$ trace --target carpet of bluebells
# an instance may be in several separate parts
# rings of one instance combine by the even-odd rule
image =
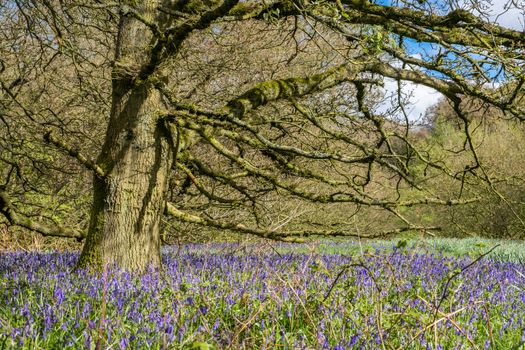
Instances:
[[[488,256],[465,268],[473,261],[472,257],[454,257],[408,249],[376,249],[367,252],[329,253],[294,246],[258,244],[243,247],[233,244],[206,244],[164,249],[162,274],[152,270],[141,276],[110,269],[98,275],[83,271],[71,272],[78,257],[78,253],[50,253],[20,252],[0,253],[0,349],[235,349],[503,349],[522,348],[525,338],[525,266],[518,263],[495,261]]]

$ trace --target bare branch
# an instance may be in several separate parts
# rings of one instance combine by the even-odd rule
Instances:
[[[44,236],[48,236],[68,238],[75,238],[80,242],[86,235],[82,232],[74,229],[58,226],[52,227],[32,220],[26,216],[17,212],[13,206],[7,194],[4,190],[0,190],[0,211],[12,225],[16,225],[41,234]]]
[[[88,169],[94,172],[98,176],[102,178],[106,177],[106,174],[102,168],[94,162],[86,157],[78,150],[69,145],[65,142],[57,137],[50,131],[44,135],[44,140],[67,152],[67,154],[75,158],[83,165]]]
[[[290,240],[286,238],[298,237],[321,236],[329,236],[334,237],[339,236],[365,238],[379,238],[411,230],[428,231],[439,231],[440,227],[421,227],[417,226],[400,228],[392,230],[386,231],[371,235],[362,235],[352,232],[337,230],[308,230],[286,231],[281,232],[272,230],[267,230],[256,228],[250,228],[240,223],[231,223],[223,221],[214,220],[191,214],[181,211],[172,204],[167,201],[165,209],[166,214],[184,222],[222,229],[226,229],[242,233],[251,234],[264,238],[279,240]]]

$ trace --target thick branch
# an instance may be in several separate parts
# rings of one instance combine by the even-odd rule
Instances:
[[[368,23],[371,24],[392,25],[392,31],[396,32],[396,24],[389,23],[390,20],[400,23],[405,23],[409,22],[412,25],[417,25],[423,28],[441,32],[441,39],[449,43],[479,46],[486,47],[487,43],[491,43],[508,47],[525,47],[525,37],[522,32],[502,27],[496,24],[490,23],[482,20],[465,10],[459,9],[450,12],[444,16],[432,15],[405,7],[387,6],[372,4],[366,1],[358,0],[351,0],[349,1],[342,1],[348,10],[349,15],[359,16],[363,20],[369,19],[370,20],[377,16],[378,23]],[[478,33],[471,33],[472,29],[478,30]]]
[[[83,165],[88,169],[94,172],[98,176],[102,178],[107,176],[102,168],[94,162],[86,157],[78,150],[69,145],[62,140],[58,138],[50,131],[44,135],[44,141],[51,143],[57,147],[65,151],[69,155],[75,158]]]
[[[241,118],[249,112],[261,106],[273,101],[289,98],[297,98],[327,89],[348,81],[356,79],[359,72],[359,65],[346,64],[335,67],[323,73],[303,78],[293,78],[272,80],[261,83],[249,90],[239,97],[228,102],[225,108],[225,113],[237,118]]]
[[[229,11],[238,4],[239,0],[224,0],[221,5],[183,23],[184,24],[169,28],[162,33],[157,25],[146,20],[140,16],[132,12],[128,13],[151,29],[157,40],[156,44],[152,48],[149,54],[149,61],[141,69],[136,80],[139,84],[150,77],[162,62],[171,57],[177,54],[182,44],[189,36],[193,31],[207,28],[214,21],[228,14]]]
[[[17,212],[14,208],[6,192],[0,189],[0,211],[12,225],[20,226],[32,231],[38,232],[44,236],[48,236],[70,238],[75,238],[80,241],[85,237],[83,232],[74,229],[58,226],[52,227],[32,220],[26,216]]]
[[[458,100],[456,95],[464,93],[464,90],[457,84],[453,82],[441,80],[430,76],[422,72],[403,69],[398,69],[384,62],[377,60],[364,64],[363,71],[367,71],[379,74],[386,77],[413,82],[419,84],[435,89],[454,101]]]
[[[251,16],[246,13],[239,17],[240,19],[249,18],[264,18],[263,13],[279,10],[280,16],[295,16],[306,15],[332,26],[337,22],[351,25],[364,24],[381,26],[396,34],[427,42],[455,44],[488,48],[495,46],[502,46],[512,49],[525,47],[525,37],[522,32],[510,29],[482,20],[466,10],[459,9],[452,11],[445,15],[435,15],[405,7],[380,5],[371,3],[366,0],[347,0],[338,1],[339,7],[337,16],[334,12],[334,8],[323,3],[319,5],[304,6],[301,1],[293,0],[277,1],[271,6],[253,11]]]
[[[292,78],[266,81],[249,90],[239,97],[230,101],[224,109],[224,113],[218,114],[226,114],[237,118],[241,118],[249,112],[263,105],[276,100],[298,98],[304,96],[330,88],[345,82],[354,81],[358,79],[358,74],[362,72],[368,72],[380,74],[387,77],[415,82],[435,89],[455,101],[455,95],[464,91],[456,84],[431,77],[422,72],[416,71],[397,69],[386,63],[376,60],[369,61],[367,62],[350,62],[333,68],[323,73],[309,77],[301,78]]]
[[[241,119],[250,112],[271,102],[286,99],[294,99],[302,97],[331,88],[345,82],[360,81],[377,84],[378,80],[364,80],[359,75],[366,72],[379,74],[391,78],[405,80],[430,87],[442,93],[452,100],[457,100],[457,95],[465,92],[463,88],[454,82],[446,81],[429,76],[423,72],[399,69],[379,60],[368,58],[365,62],[358,61],[350,62],[337,66],[322,73],[308,77],[296,77],[284,79],[270,80],[257,85],[240,96],[230,101],[221,110],[214,112],[202,110],[191,105],[184,105],[173,99],[170,93],[163,84],[157,82],[156,87],[165,96],[176,111],[184,111],[194,114],[198,114],[219,120],[235,118]],[[175,113],[167,116],[167,119],[176,118]]]

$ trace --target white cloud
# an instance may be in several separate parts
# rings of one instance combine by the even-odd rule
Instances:
[[[513,29],[522,31],[525,30],[525,0],[492,0],[490,3],[488,13],[489,14],[488,18],[491,22],[495,22],[502,26]]]
[[[403,98],[405,99],[403,105],[410,121],[416,123],[424,116],[427,108],[435,104],[442,96],[440,93],[433,89],[426,86],[417,84],[410,82],[403,82],[401,90]],[[383,90],[385,101],[378,106],[375,111],[377,113],[385,114],[386,117],[400,119],[404,119],[404,116],[401,110],[395,108],[398,104],[398,99],[397,95],[398,87],[397,81],[389,78],[385,78]]]

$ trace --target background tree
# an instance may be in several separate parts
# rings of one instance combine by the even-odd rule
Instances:
[[[35,2],[27,0],[4,4],[0,18],[9,29],[2,40],[2,55],[3,167],[6,180],[1,198],[2,212],[9,222],[44,234],[86,238],[78,266],[97,266],[110,262],[129,269],[142,269],[149,265],[159,266],[163,213],[183,222],[277,239],[310,235],[361,235],[349,218],[360,211],[383,212],[382,232],[370,232],[367,236],[412,230],[440,229],[409,219],[405,207],[466,204],[479,198],[463,194],[462,186],[471,176],[490,184],[494,180],[476,151],[475,128],[462,106],[466,101],[477,101],[499,111],[503,119],[523,118],[522,95],[524,34],[483,20],[481,1],[464,10],[452,3],[412,2],[389,6],[359,1],[153,1],[111,3]],[[416,141],[403,90],[399,88],[391,108],[381,108],[380,87],[386,78],[428,86],[443,94],[459,117],[463,140],[464,165],[430,151],[428,145]],[[91,184],[78,175],[88,169],[93,175],[93,196],[86,230],[84,216],[78,212],[76,229],[61,227],[45,210],[24,201],[47,202],[63,191],[60,202],[74,203],[77,189],[87,189]],[[438,175],[451,178],[450,192],[430,186]],[[485,89],[483,83],[496,80],[507,81],[507,91]],[[56,179],[83,179],[63,190]],[[69,156],[79,162],[76,166],[64,157]],[[418,56],[412,52],[420,41]]]
[[[477,100],[463,105],[462,113],[468,117],[475,132],[474,139],[477,154],[492,181],[488,182],[474,176],[464,179],[462,191],[472,196],[479,196],[480,200],[458,208],[433,208],[433,212],[425,211],[428,221],[442,223],[444,233],[451,236],[476,235],[497,238],[523,238],[524,221],[523,223],[524,206],[523,181],[524,175],[523,166],[523,153],[519,151],[525,140],[522,122],[504,120],[501,112],[489,106],[481,104]],[[425,141],[436,153],[440,153],[459,165],[465,163],[464,155],[461,151],[464,146],[464,136],[461,119],[446,101],[442,100],[428,111],[428,118],[431,122],[430,135]],[[436,179],[434,186],[448,190],[450,182],[447,178]],[[471,169],[475,174],[479,169]]]

